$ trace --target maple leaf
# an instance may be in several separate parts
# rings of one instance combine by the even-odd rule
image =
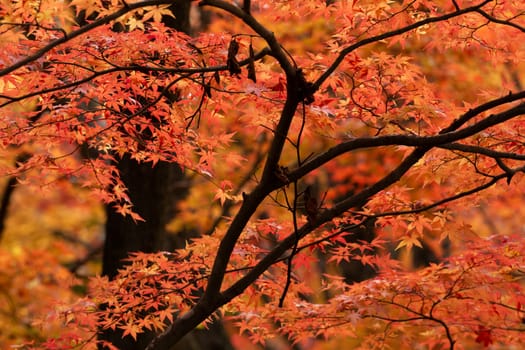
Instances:
[[[139,326],[137,322],[129,321],[126,325],[120,326],[118,327],[123,330],[123,337],[127,336],[127,335],[131,336],[134,340],[136,340],[138,334],[143,332],[143,330],[141,326]]]
[[[293,264],[294,268],[303,268],[308,271],[313,267],[318,260],[317,258],[310,253],[311,254],[303,253],[298,253],[300,254],[296,254],[293,258]]]
[[[221,206],[224,205],[225,201],[231,199],[233,199],[234,196],[231,195],[231,193],[233,186],[231,182],[227,180],[224,180],[220,182],[220,187],[217,191],[215,195],[214,200],[219,200],[221,204]]]
[[[162,16],[167,16],[175,18],[175,16],[171,10],[169,8],[170,5],[160,5],[153,7],[149,8],[147,7],[143,9],[146,11],[142,18],[143,21],[147,21],[149,19],[153,19],[154,21],[155,22],[160,23],[162,20]]]
[[[358,321],[360,321],[362,317],[359,313],[354,311],[350,311],[345,315],[345,319],[349,321],[352,325],[356,325]]]
[[[134,222],[145,221],[140,215],[132,210],[133,205],[129,204],[118,204],[114,206],[116,212],[124,216],[129,216]]]
[[[485,347],[487,347],[493,343],[493,341],[492,337],[491,330],[486,328],[485,327],[480,325],[477,331],[475,331],[475,332],[477,336],[475,340],[476,342],[481,344]]]
[[[422,248],[423,246],[419,238],[414,236],[404,236],[406,237],[402,238],[398,245],[397,245],[395,249],[398,250],[402,248],[402,247],[406,247],[409,251],[411,250],[413,246],[418,246],[416,247]]]
[[[143,20],[138,19],[132,16],[127,19],[126,24],[129,28],[130,31],[138,29],[143,30],[145,30],[144,24]]]

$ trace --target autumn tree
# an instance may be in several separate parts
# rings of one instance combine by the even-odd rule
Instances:
[[[193,231],[177,232],[176,236],[167,234],[166,226],[175,216],[176,202],[184,197],[190,182],[176,163],[161,161],[155,164],[137,161],[128,154],[117,158],[115,164],[128,196],[133,205],[133,210],[143,219],[138,221],[130,217],[123,216],[111,205],[106,205],[106,217],[102,267],[102,275],[113,279],[118,273],[118,269],[122,267],[130,252],[152,252],[182,248],[185,241],[193,235]],[[210,349],[214,348],[229,349],[229,343],[219,322],[213,328],[207,331],[197,330],[187,337],[183,343],[178,345],[180,349]],[[175,30],[190,35],[192,30],[189,20],[191,0],[177,1],[168,7],[160,19],[166,26]],[[122,330],[102,329],[99,339],[110,342],[119,348],[145,347],[155,335],[154,332],[143,332],[136,338],[122,337]],[[154,124],[163,122],[150,117],[149,123]],[[139,101],[147,99],[145,95],[136,95]],[[117,25],[113,30],[124,31],[124,27]],[[177,98],[175,93],[168,98],[175,102]],[[143,131],[142,136],[148,138],[148,133]],[[89,17],[97,17],[93,13]],[[143,114],[147,119],[147,111]]]
[[[173,14],[169,7],[183,1],[153,0],[133,2],[45,0],[1,3],[0,103],[3,164],[0,170],[7,180],[5,196],[18,184],[59,194],[74,185],[111,207],[136,227],[153,220],[140,212],[172,210],[166,202],[140,205],[131,193],[148,196],[148,182],[170,194],[174,179],[163,175],[152,181],[151,173],[175,163],[193,183],[178,203],[176,219],[157,222],[160,230],[198,233],[178,249],[168,250],[148,240],[146,231],[132,237],[153,245],[116,245],[105,252],[144,250],[127,257],[117,275],[91,278],[86,296],[76,299],[70,295],[46,319],[63,322],[64,332],[48,340],[38,339],[40,347],[113,346],[95,334],[100,330],[117,331],[131,344],[145,333],[154,332],[146,349],[168,349],[195,328],[211,326],[218,317],[225,317],[253,342],[265,343],[279,336],[293,343],[309,344],[317,339],[366,348],[426,346],[436,348],[521,344],[524,340],[523,283],[525,246],[522,241],[523,123],[525,93],[523,89],[525,9],[521,1],[247,1],[195,0],[191,6],[208,10],[213,18],[207,31],[191,36],[165,22]],[[348,263],[374,271],[348,279]],[[415,249],[427,252],[423,264],[415,264]],[[127,241],[124,230],[117,239]],[[135,168],[122,167],[132,161]]]

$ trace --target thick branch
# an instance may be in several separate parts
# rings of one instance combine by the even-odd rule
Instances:
[[[287,99],[278,124],[274,132],[274,137],[268,153],[268,157],[266,162],[261,181],[263,183],[270,181],[275,177],[273,173],[276,168],[283,149],[291,122],[300,99],[300,78],[297,70],[290,58],[275,37],[273,33],[260,24],[253,16],[234,5],[221,0],[203,0],[200,5],[203,6],[210,6],[222,9],[243,21],[266,41],[271,51],[271,55],[277,59],[287,78]]]
[[[332,208],[323,212],[314,223],[309,223],[299,229],[297,233],[289,236],[280,243],[246,275],[233,285],[221,294],[222,298],[217,301],[217,307],[223,305],[241,293],[259,277],[277,259],[295,244],[297,237],[303,237],[317,227],[324,223],[329,221],[354,207],[359,207],[363,205],[373,196],[396,182],[432,147],[450,137],[460,139],[472,132],[478,132],[498,121],[502,120],[506,120],[517,115],[525,113],[525,103],[517,106],[499,114],[490,116],[477,124],[459,131],[427,138],[415,137],[416,139],[425,141],[412,144],[410,145],[423,145],[424,147],[416,148],[399,166],[378,182],[355,195],[339,203]],[[466,195],[483,189],[493,185],[501,177],[496,177],[494,180],[474,190],[462,195]],[[391,137],[391,140],[395,140],[399,141],[406,136],[400,135]],[[436,138],[431,142],[425,140],[429,139]],[[412,136],[408,136],[405,138],[412,138]],[[294,176],[290,173],[290,177]]]
[[[491,109],[505,104],[513,102],[518,101],[525,98],[525,91],[521,91],[516,93],[510,93],[502,97],[489,101],[471,109],[458,118],[449,126],[440,131],[440,134],[444,134],[456,130],[463,125],[478,115]]]
[[[357,138],[337,145],[309,161],[289,174],[288,178],[293,181],[302,177],[342,154],[359,149],[375,147],[395,146],[435,147],[451,143],[474,135],[490,127],[504,122],[517,116],[525,114],[525,104],[521,104],[503,112],[489,116],[477,123],[459,130],[442,134],[431,136],[397,135],[391,135],[363,138]],[[521,93],[525,96],[525,91]],[[459,127],[459,123],[455,124]]]
[[[239,236],[242,232],[247,223],[261,202],[266,196],[268,191],[260,185],[249,195],[245,195],[242,205],[229,227],[227,233],[221,241],[210,276],[207,287],[199,303],[205,305],[205,308],[209,308],[210,304],[214,304],[220,290],[224,277],[224,273],[233,250]]]
[[[288,128],[297,106],[297,100],[288,97],[282,113],[281,117],[268,157],[261,181],[251,194],[244,196],[244,200],[240,209],[233,220],[225,236],[221,241],[212,270],[208,284],[203,296],[200,301],[206,309],[210,304],[216,304],[215,299],[218,297],[228,262],[232,253],[234,247],[245,226],[255,211],[262,201],[269,193],[275,189],[276,184],[273,180],[275,176],[272,169],[275,169],[285,140]],[[282,130],[282,134],[278,134],[278,130]],[[278,141],[281,137],[283,142]]]
[[[200,302],[189,312],[179,318],[149,344],[145,350],[164,349],[177,342],[188,332],[202,322],[218,308],[242,293],[250,285],[290,248],[294,245],[298,238],[302,238],[316,228],[351,208],[363,205],[371,196],[398,181],[429,149],[425,148],[417,148],[395,169],[375,184],[335,206],[335,207],[322,213],[315,222],[308,223],[300,228],[297,232],[290,235],[282,241],[249,272],[229,288],[215,297],[207,303]],[[248,210],[250,203],[259,203],[253,192],[250,197],[246,198],[230,229],[242,215],[243,209]],[[228,257],[222,257],[220,247],[215,261],[225,261]],[[212,271],[210,281],[214,278],[215,271]],[[261,189],[260,185],[256,190]],[[220,276],[221,281],[224,276]]]
[[[167,348],[181,339],[184,335],[203,321],[220,307],[239,295],[259,277],[301,238],[307,235],[316,228],[351,209],[363,206],[373,196],[395,183],[433,147],[451,143],[473,135],[491,126],[501,123],[518,115],[525,114],[525,103],[497,114],[489,116],[473,125],[456,131],[461,126],[473,117],[482,113],[482,109],[467,113],[454,124],[438,135],[424,137],[408,135],[396,135],[357,139],[346,142],[331,149],[297,169],[289,177],[290,182],[296,180],[341,154],[360,148],[399,145],[413,146],[417,148],[393,170],[379,181],[356,194],[340,202],[330,209],[324,211],[282,241],[244,276],[227,289],[221,292],[222,285],[228,262],[239,237],[251,217],[260,204],[269,193],[283,185],[275,173],[288,133],[291,121],[301,100],[299,72],[272,33],[265,28],[248,13],[239,7],[221,0],[204,0],[199,4],[222,9],[245,22],[253,30],[266,40],[272,54],[277,60],[287,77],[287,98],[279,122],[274,131],[274,136],[260,183],[252,193],[244,196],[244,201],[219,246],[205,292],[196,307],[180,317],[148,345],[147,350]],[[427,24],[447,20],[478,9],[490,1],[487,0],[477,6],[461,10],[442,16],[427,19],[406,27],[363,40],[343,50],[333,64],[316,82],[312,88],[317,89],[335,70],[347,54],[364,45],[399,35]],[[513,95],[513,102],[525,96],[525,91],[522,96]]]
[[[207,287],[200,302],[206,307],[210,304],[214,304],[214,300],[220,291],[228,261],[239,236],[243,230],[246,224],[262,201],[273,189],[271,183],[275,176],[273,172],[276,167],[286,140],[289,128],[299,102],[297,71],[273,34],[258,22],[250,15],[238,7],[220,0],[204,0],[201,4],[222,9],[241,19],[260,36],[265,39],[271,51],[271,55],[277,59],[287,78],[287,98],[278,124],[274,133],[274,138],[271,144],[260,184],[250,195],[246,195],[243,203],[228,230],[219,247]]]
[[[222,293],[222,297],[219,302],[219,306],[225,304],[240,294],[258,278],[263,273],[281,256],[294,245],[298,237],[302,238],[324,223],[329,221],[353,207],[359,207],[365,204],[370,197],[385,189],[399,180],[429,149],[427,148],[419,148],[415,150],[395,169],[378,182],[355,195],[339,203],[332,208],[321,213],[315,222],[305,224],[299,229],[297,233],[293,233],[283,240],[268,254],[248,273],[242,278]]]
[[[473,135],[489,127],[503,122],[519,115],[525,114],[525,104],[520,104],[498,114],[491,115],[471,126],[455,131],[428,137],[397,135],[358,139],[336,146],[289,174],[289,180],[298,179],[332,159],[343,153],[360,148],[393,145],[405,145],[418,147],[395,169],[378,182],[351,197],[340,202],[332,208],[321,213],[315,221],[307,223],[296,232],[283,240],[248,273],[221,294],[220,289],[229,259],[238,238],[251,216],[267,194],[280,186],[278,182],[270,183],[261,182],[250,195],[245,196],[244,202],[229,228],[225,237],[221,242],[211,274],[205,295],[193,310],[176,321],[163,333],[154,340],[147,349],[160,349],[175,343],[191,329],[190,325],[197,325],[204,320],[218,308],[239,295],[289,249],[293,246],[298,238],[302,238],[314,229],[340,215],[352,208],[363,206],[371,197],[398,181],[429,150],[434,147],[450,143]],[[283,112],[283,118],[294,112],[298,102],[292,103],[288,99]],[[456,122],[444,130],[453,130],[464,124]],[[472,112],[468,111],[468,118],[461,117],[462,120],[472,119]],[[479,113],[485,110],[479,107]]]
[[[294,67],[285,51],[283,49],[280,44],[276,39],[273,33],[267,29],[260,23],[249,13],[231,3],[221,0],[204,0],[200,2],[199,6],[207,6],[219,8],[231,14],[235,17],[240,19],[265,40],[269,46],[273,57],[275,57],[287,75],[294,72]]]

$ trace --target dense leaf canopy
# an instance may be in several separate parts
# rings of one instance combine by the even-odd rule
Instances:
[[[7,189],[0,210],[3,238],[0,259],[0,325],[13,333],[0,332],[0,343],[52,349],[95,347],[97,329],[121,329],[126,337],[135,338],[145,330],[159,332],[147,349],[166,349],[195,328],[221,317],[254,343],[287,342],[320,349],[324,346],[375,348],[472,348],[492,345],[504,348],[525,343],[525,246],[523,236],[525,149],[525,5],[522,0],[276,1],[192,0],[192,35],[177,32],[162,22],[174,14],[167,7],[176,0],[123,1],[1,0],[0,5],[0,171],[8,188],[17,188],[6,215]],[[168,228],[175,233],[188,228],[200,234],[183,249],[153,254],[135,252],[114,280],[93,276],[97,268],[89,251],[100,245],[101,203],[112,204],[119,213],[141,222],[115,164],[125,156],[154,167],[160,162],[178,163],[184,170],[192,186]],[[244,338],[231,335],[240,345]]]

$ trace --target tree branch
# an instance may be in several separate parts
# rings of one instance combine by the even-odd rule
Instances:
[[[391,135],[353,139],[335,146],[292,171],[288,174],[288,178],[293,181],[302,177],[342,154],[359,149],[376,147],[395,146],[436,147],[454,142],[474,135],[490,127],[504,122],[517,116],[525,114],[525,102],[503,112],[489,116],[475,124],[457,131],[453,131],[432,136],[398,135]],[[463,123],[455,122],[453,127],[458,127]],[[470,112],[467,112],[469,119],[473,117]],[[450,127],[444,130],[451,130],[454,128]],[[525,91],[519,94],[525,96]]]
[[[416,148],[405,160],[401,162],[399,166],[373,185],[365,189],[359,193],[339,203],[332,208],[319,214],[317,219],[302,226],[296,233],[294,232],[284,239],[265,256],[254,268],[225,291],[221,293],[222,297],[219,301],[219,306],[225,304],[235,297],[239,295],[273,264],[273,262],[281,256],[295,244],[296,240],[304,237],[316,228],[338,216],[353,207],[359,207],[365,204],[368,199],[375,194],[396,182],[430,149],[428,148]]]
[[[422,206],[416,209],[395,211],[368,215],[364,213],[358,213],[370,219],[388,216],[395,216],[421,213],[440,206],[471,195],[482,191],[491,187],[501,180],[501,179],[508,178],[509,175],[506,171],[505,173],[494,176],[491,180],[483,184],[465,191],[460,192],[453,196],[447,197],[428,205]],[[518,172],[525,172],[525,166],[514,169],[510,169],[511,173],[514,174]]]
[[[364,39],[342,50],[334,61],[326,71],[314,82],[312,87],[315,92],[323,83],[337,68],[343,61],[346,56],[357,49],[366,45],[400,35],[423,26],[433,23],[445,21],[468,13],[477,11],[493,0],[486,0],[478,5],[459,10],[459,9],[451,13],[436,17],[431,17],[414,23],[405,27]]]
[[[174,0],[146,0],[128,4],[119,10],[109,15],[94,21],[58,39],[52,41],[31,55],[5,68],[0,70],[0,77],[8,74],[28,64],[37,60],[56,47],[69,41],[74,38],[75,38],[96,28],[109,23],[127,13],[140,8],[150,6],[165,4],[172,4]]]
[[[237,18],[240,19],[265,40],[269,46],[273,57],[277,60],[287,75],[288,74],[293,74],[295,70],[293,65],[290,61],[289,57],[275,37],[273,33],[267,29],[252,16],[240,8],[230,3],[220,0],[202,0],[199,4],[199,6],[209,6],[224,10]]]
[[[478,154],[482,155],[496,159],[500,159],[502,158],[506,159],[521,160],[525,160],[525,155],[508,152],[502,152],[483,147],[470,145],[466,145],[458,143],[450,143],[446,144],[437,146],[439,148],[450,150],[460,151],[461,152]]]
[[[93,71],[90,76],[68,83],[54,87],[40,90],[16,97],[13,97],[0,94],[0,98],[4,98],[8,100],[0,105],[0,108],[4,107],[13,103],[21,101],[25,99],[44,94],[56,92],[62,90],[70,89],[89,82],[98,77],[109,74],[119,72],[130,72],[135,71],[144,73],[159,72],[182,74],[187,78],[194,74],[225,71],[228,70],[227,65],[213,66],[194,68],[170,68],[166,67],[133,65],[129,66],[119,66],[113,65],[113,68],[100,71]],[[267,48],[265,48],[254,55],[253,60],[259,60],[268,55],[271,51]],[[249,64],[250,60],[249,58],[239,62],[239,66],[244,66]]]
[[[274,138],[271,144],[260,184],[254,190],[251,194],[245,196],[242,204],[220,244],[207,287],[199,303],[206,309],[211,305],[217,304],[214,300],[218,297],[228,262],[238,238],[248,221],[264,198],[274,189],[272,183],[275,177],[274,170],[277,166],[286,138],[292,120],[299,102],[299,87],[296,69],[274,35],[252,17],[239,8],[229,3],[219,0],[204,0],[199,5],[210,6],[222,9],[243,21],[266,41],[271,51],[271,55],[276,58],[287,77],[287,98],[274,134]]]
[[[298,180],[311,171],[320,167],[341,154],[362,148],[402,145],[416,147],[396,168],[372,185],[338,203],[331,208],[321,212],[314,218],[282,240],[247,273],[227,289],[221,292],[222,285],[227,266],[237,240],[261,202],[273,191],[283,186],[283,182],[276,175],[276,171],[292,120],[299,104],[304,97],[300,93],[302,86],[300,71],[282,48],[272,33],[265,28],[248,13],[241,8],[221,0],[202,0],[200,5],[219,8],[242,20],[267,42],[271,55],[277,60],[286,75],[287,83],[287,97],[277,125],[260,182],[250,194],[246,194],[242,203],[219,246],[205,291],[198,303],[188,312],[179,317],[147,346],[147,350],[168,348],[177,342],[187,333],[207,318],[220,307],[239,295],[254,282],[302,238],[317,228],[353,208],[362,207],[370,198],[398,181],[433,147],[449,144],[473,135],[481,131],[525,113],[525,103],[512,107],[503,112],[489,116],[470,126],[458,129],[463,125],[477,115],[496,106],[515,101],[525,97],[525,92],[520,93],[491,102],[466,113],[439,134],[431,136],[392,135],[350,140],[329,150],[299,167],[288,175],[289,183]],[[332,64],[311,88],[316,90],[330,76],[349,53],[365,45],[399,35],[427,24],[447,20],[479,9],[491,0],[485,0],[479,5],[450,13],[446,15],[423,20],[406,27],[366,39],[344,49]]]
[[[203,304],[199,303],[198,312],[185,315],[170,326],[168,330],[158,337],[155,342],[166,345],[174,343],[183,336],[183,323],[201,323],[207,316],[205,310],[212,312],[217,308],[225,304],[240,294],[250,285],[290,248],[294,245],[297,240],[305,236],[314,229],[340,215],[354,207],[359,207],[365,204],[369,198],[396,182],[429,150],[435,145],[435,140],[422,147],[416,148],[399,166],[375,184],[352,196],[338,203],[332,208],[321,213],[314,222],[310,222],[301,227],[297,232],[290,235],[282,241],[269,253],[249,272],[230,287],[221,293],[209,303]],[[525,111],[525,104],[521,104],[497,115],[490,116],[472,127],[463,129],[455,133],[434,136],[438,142],[448,138],[450,134],[460,133],[465,137],[471,132],[501,119],[505,120]],[[494,180],[480,187],[482,189],[492,185]],[[218,251],[217,260],[225,260]],[[249,198],[245,203],[254,203]],[[219,271],[213,271],[210,280],[213,278],[213,274]],[[240,211],[235,219],[239,218]],[[417,137],[417,139],[429,139]],[[147,348],[155,350],[155,347]],[[507,173],[500,176],[505,177]],[[473,130],[468,130],[475,127]],[[399,137],[406,138],[400,135]]]
[[[260,203],[269,193],[282,185],[278,180],[272,184],[261,181],[251,194],[245,196],[244,202],[220,244],[205,294],[194,309],[175,321],[167,330],[154,339],[147,348],[149,350],[160,349],[175,343],[190,330],[208,317],[218,308],[239,295],[300,239],[318,227],[352,208],[363,206],[373,196],[396,182],[433,147],[445,144],[471,136],[478,132],[519,115],[525,114],[525,104],[523,103],[503,112],[489,116],[474,125],[459,130],[433,136],[426,137],[399,135],[395,135],[370,138],[356,139],[337,146],[308,162],[303,166],[290,173],[288,177],[291,181],[298,179],[332,159],[343,153],[360,148],[393,145],[405,145],[418,147],[401,162],[399,166],[388,174],[382,179],[358,193],[338,203],[332,208],[320,213],[315,221],[308,222],[297,231],[284,239],[249,272],[230,287],[221,293],[220,289],[230,256],[240,234]],[[462,122],[455,121],[446,130],[454,130],[475,116],[471,110],[461,117]],[[525,97],[525,92],[514,95],[514,100]],[[480,107],[476,111],[480,113],[485,109]],[[496,102],[492,101],[483,106],[492,105]],[[283,114],[291,107],[286,105]],[[500,104],[510,102],[506,100]],[[287,104],[291,103],[288,98]]]
[[[517,24],[512,22],[509,20],[505,20],[499,19],[490,15],[486,12],[480,9],[476,9],[478,10],[474,11],[478,13],[487,19],[488,21],[496,23],[503,25],[509,26],[518,30],[525,33],[525,27],[523,27]]]

